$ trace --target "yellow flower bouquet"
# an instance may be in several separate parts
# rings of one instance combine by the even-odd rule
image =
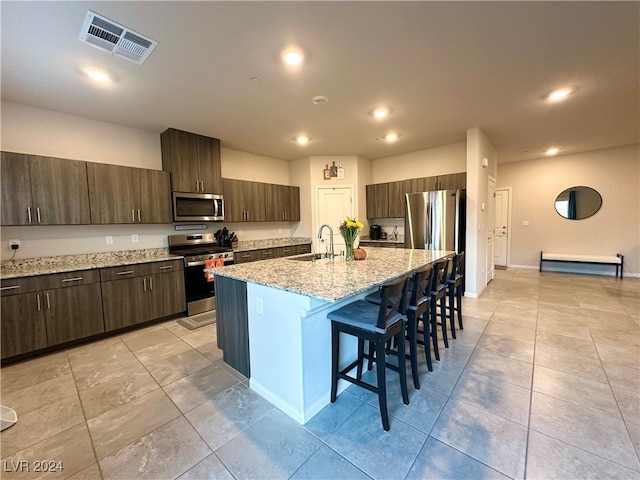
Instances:
[[[354,219],[347,217],[340,225],[340,231],[344,239],[345,243],[345,260],[354,260],[354,243],[357,236],[360,230],[364,225],[360,222]]]

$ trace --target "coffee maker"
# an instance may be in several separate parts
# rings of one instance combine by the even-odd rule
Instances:
[[[373,240],[380,240],[382,235],[381,236],[382,230],[380,225],[371,225],[370,228],[370,239]]]

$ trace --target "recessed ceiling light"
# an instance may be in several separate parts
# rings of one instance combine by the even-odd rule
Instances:
[[[289,50],[284,52],[283,57],[284,62],[292,66],[296,66],[300,65],[303,61],[304,57],[302,53],[298,51],[294,50]]]
[[[559,151],[559,149],[554,147],[550,148],[545,151],[545,154],[551,156],[556,155]]]
[[[548,100],[552,102],[557,102],[565,100],[573,91],[573,89],[568,87],[564,88],[563,88],[552,91],[547,97],[547,101]]]
[[[312,99],[312,103],[317,105],[326,103],[329,101],[328,97],[321,95],[317,95],[319,96],[314,96]]]
[[[306,135],[301,134],[293,138],[294,141],[301,145],[303,145],[307,144],[310,140],[310,138]]]
[[[400,136],[396,133],[392,132],[387,134],[383,137],[385,141],[390,142],[395,142],[399,137]]]
[[[100,83],[108,83],[112,81],[111,76],[106,72],[100,70],[94,69],[86,69],[85,72],[86,75],[93,80]]]
[[[390,112],[390,109],[387,107],[378,107],[374,109],[372,113],[374,117],[379,118],[383,118],[387,116]]]

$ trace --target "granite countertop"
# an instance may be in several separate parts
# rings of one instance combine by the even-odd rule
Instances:
[[[167,248],[156,248],[154,249],[121,251],[59,256],[30,258],[5,261],[0,265],[0,279],[7,279],[47,274],[103,268],[132,264],[180,259],[184,257],[170,254]]]
[[[392,249],[380,247],[368,247],[366,260],[346,262],[343,257],[339,256],[333,259],[319,259],[314,262],[291,260],[305,255],[254,262],[212,269],[216,275],[259,284],[297,293],[333,303],[369,290],[388,281],[408,274],[412,271],[440,258],[453,254],[455,252],[405,249]]]
[[[395,241],[392,239],[382,239],[378,240],[364,239],[364,238],[360,240],[360,244],[363,244],[363,246],[388,245],[404,246],[404,241],[399,240]]]
[[[280,238],[261,240],[255,240],[239,241],[236,246],[233,247],[234,252],[239,252],[260,249],[307,244],[312,243],[311,238],[305,237],[283,237],[285,238]]]

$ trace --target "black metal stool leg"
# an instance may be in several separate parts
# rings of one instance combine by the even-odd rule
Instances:
[[[385,359],[385,342],[379,341],[375,343],[376,359],[377,381],[377,391],[379,399],[379,405],[382,419],[383,429],[388,432],[390,428],[388,414],[386,392],[386,377],[385,372],[386,368]],[[405,389],[406,387],[406,381],[405,383]]]
[[[336,401],[337,391],[337,381],[339,353],[339,331],[337,325],[332,321],[332,365],[331,388],[331,403],[334,403]]]

